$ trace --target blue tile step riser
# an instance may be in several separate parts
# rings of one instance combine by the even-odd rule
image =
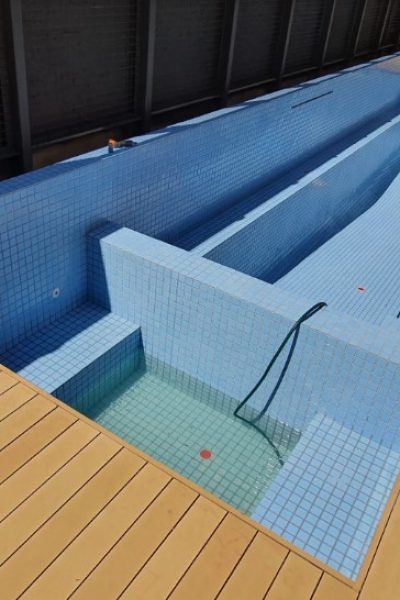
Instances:
[[[138,357],[142,349],[141,328],[135,324],[93,304],[86,303],[49,325],[41,329],[0,357],[0,362],[38,386],[64,400],[68,401],[87,391],[89,384],[94,388],[98,387],[100,382],[105,386],[104,373],[109,373],[105,380],[114,381],[114,386],[136,368]]]
[[[109,394],[143,364],[143,348],[140,337],[134,332],[95,360],[89,365],[52,392],[55,397],[65,402],[80,412],[86,413],[105,396]]]

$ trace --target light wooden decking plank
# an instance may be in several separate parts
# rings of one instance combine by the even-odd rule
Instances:
[[[0,421],[19,408],[30,399],[37,395],[35,391],[21,383],[17,383],[14,387],[12,387],[0,395]]]
[[[33,457],[41,450],[68,428],[77,420],[72,414],[60,408],[57,408],[45,416],[45,417],[8,445],[0,452],[0,484]]]
[[[56,439],[16,472],[0,486],[0,522],[15,509],[79,452],[85,446],[98,435],[97,431],[81,421],[77,421]],[[44,422],[58,411],[54,411],[40,423]],[[28,431],[34,431],[37,426]],[[13,443],[8,448],[12,449]],[[2,455],[0,452],[0,464]]]
[[[30,400],[19,409],[0,422],[0,450],[6,446],[36,423],[51,411],[56,409],[56,405],[48,399],[41,396],[36,396]]]
[[[0,565],[65,503],[119,451],[120,447],[105,436],[100,435],[69,463],[8,517],[0,523]]]
[[[11,388],[12,387],[18,382],[18,379],[2,371],[0,371],[0,395]]]
[[[23,596],[28,600],[62,597],[66,598],[77,588],[79,584],[104,557],[112,547],[169,482],[170,477],[158,468],[147,464],[126,486],[78,537],[74,541],[43,574]]]
[[[224,520],[212,536],[200,554],[180,581],[170,597],[171,600],[185,600],[191,596],[199,600],[204,600],[216,597],[255,535],[254,529],[233,515],[229,514]],[[207,577],[203,576],[207,571]]]
[[[107,600],[118,597],[128,585],[197,498],[197,494],[188,487],[174,479],[133,526],[121,539],[71,597],[75,600]]]
[[[145,465],[145,460],[89,424],[79,421],[77,415],[26,385],[17,377],[0,370],[0,482],[0,576],[1,600],[13,600],[18,596],[29,598],[63,598],[107,600],[115,597],[177,600],[184,598],[231,600],[332,600],[357,600],[358,591],[304,557],[263,534],[199,492],[174,479],[156,466]],[[400,504],[397,500],[358,600],[392,600],[400,598],[398,535],[400,528]],[[101,439],[105,447],[89,460],[87,456],[79,468],[70,466]],[[149,469],[156,473],[153,488],[151,481],[139,483]]]
[[[360,596],[360,600],[398,600],[400,596],[400,502],[398,498],[396,504],[391,514],[384,533]]]
[[[222,508],[203,497],[199,497],[178,525],[145,566],[121,597],[125,600],[129,598],[135,599],[142,598],[149,600],[164,600],[172,590],[216,529],[226,514]]]
[[[358,593],[353,589],[352,589],[325,572],[322,578],[313,597],[313,600],[356,600]]]
[[[258,533],[239,563],[218,597],[218,600],[256,600],[262,600],[285,559],[288,554],[288,550],[283,546],[273,540],[262,534]]]
[[[0,588],[2,592],[2,600],[13,600],[29,587],[45,570],[49,565],[97,515],[128,482],[143,465],[144,461],[127,450],[122,450],[99,471],[96,475],[48,521],[8,560],[0,568]]]
[[[290,552],[277,576],[268,592],[267,596],[268,600],[288,600],[292,599],[301,600],[310,600],[322,574],[322,571],[303,558],[291,552]]]

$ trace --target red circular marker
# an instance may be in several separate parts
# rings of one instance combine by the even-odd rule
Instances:
[[[358,289],[357,290],[361,293],[365,292],[365,288],[361,286],[360,286],[356,288]]]
[[[212,456],[212,452],[208,449],[202,449],[199,454],[201,458],[207,460],[211,458]]]

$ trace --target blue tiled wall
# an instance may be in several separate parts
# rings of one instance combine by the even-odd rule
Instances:
[[[398,333],[380,329],[335,312],[328,307],[304,324],[284,381],[269,409],[270,416],[302,431],[302,436],[290,457],[260,500],[252,517],[345,575],[356,578],[399,470],[400,432],[400,351]],[[141,323],[145,351],[153,357],[184,372],[239,402],[253,387],[292,324],[308,306],[283,290],[131,230],[108,224],[89,235],[89,288],[91,299],[127,319]],[[252,409],[261,409],[275,384],[285,359],[284,355],[252,400]]]
[[[204,382],[240,401],[255,384],[292,324],[309,306],[282,290],[133,231],[109,225],[89,237],[89,286],[91,299],[127,319],[141,324],[145,351],[152,356]],[[303,326],[295,352],[283,383],[270,409],[270,415],[302,431],[318,411],[327,415],[353,430],[390,447],[399,446],[400,408],[398,398],[400,391],[400,352],[397,335],[380,331],[334,312],[327,308]],[[265,386],[261,387],[253,399],[253,406],[261,409],[275,384],[285,359],[282,355]]]
[[[110,156],[100,151],[1,184],[0,261],[0,353],[44,324],[54,319],[86,300],[86,270],[85,233],[107,218],[164,240],[172,240],[183,231],[274,177],[285,172],[311,153],[377,118],[384,120],[398,108],[400,74],[392,67],[393,61],[379,60],[366,67],[360,67],[241,105],[235,108],[170,127],[163,132],[142,138],[139,147]],[[60,296],[53,298],[54,288],[59,288]]]
[[[83,413],[87,414],[88,410],[92,407],[102,398],[111,392],[143,364],[143,351],[138,338],[136,347],[132,347],[132,340],[125,340],[120,344],[93,361],[90,365],[84,368],[76,375],[67,381],[53,392],[53,395]]]
[[[272,283],[371,206],[378,199],[400,170],[400,118],[394,120],[313,172],[297,185],[289,188],[265,203],[215,237],[215,248],[205,253],[205,257]]]

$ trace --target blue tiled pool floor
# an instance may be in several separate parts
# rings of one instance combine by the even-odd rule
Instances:
[[[277,282],[277,286],[308,299],[312,303],[322,299],[332,308],[377,325],[385,324],[387,316],[396,319],[400,309],[400,263],[398,259],[400,251],[400,176],[398,176],[378,201],[362,215],[310,255]]]
[[[400,468],[400,454],[376,443],[327,417],[318,414],[303,433],[302,438],[254,511],[253,518],[348,577],[355,578],[362,564]]]
[[[281,466],[276,454],[264,437],[232,416],[233,409],[228,399],[219,397],[210,390],[198,391],[194,382],[188,380],[183,384],[178,382],[179,374],[167,367],[141,368],[110,394],[87,411],[88,416],[134,445],[245,513],[250,515]],[[284,462],[290,452],[290,446],[280,438],[275,444]],[[199,454],[204,448],[212,451],[212,458],[204,461]],[[295,432],[291,440],[291,446],[299,439]]]

